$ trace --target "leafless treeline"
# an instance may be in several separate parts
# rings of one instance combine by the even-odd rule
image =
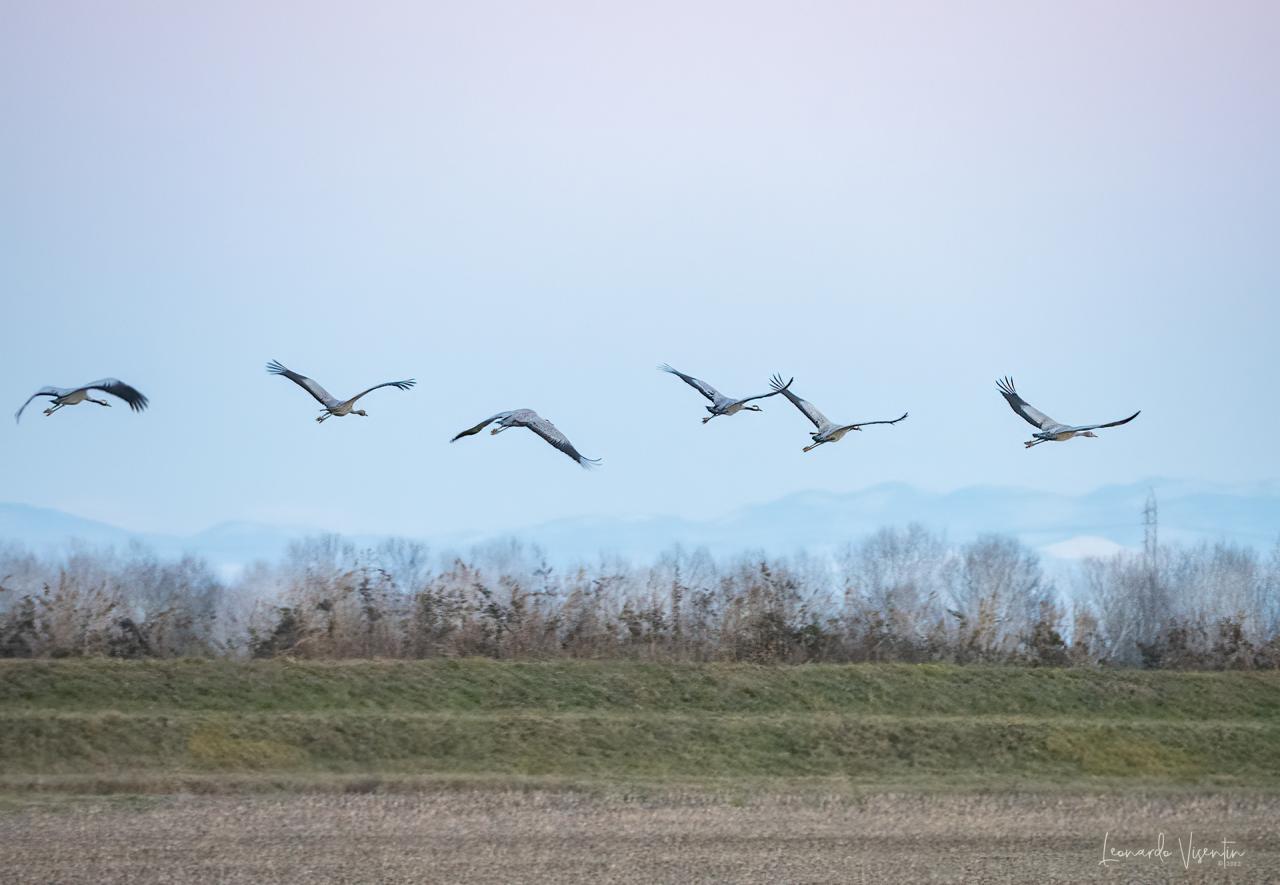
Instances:
[[[732,660],[770,662],[940,661],[1021,663],[1038,666],[1106,665],[1163,668],[1272,668],[1280,666],[1280,545],[1268,556],[1231,544],[1174,547],[1083,562],[1063,589],[1048,580],[1036,554],[1012,538],[990,535],[959,546],[918,525],[879,531],[833,558],[742,556],[729,562],[676,548],[646,567],[607,559],[566,571],[551,567],[537,550],[510,543],[478,548],[465,558],[435,556],[422,544],[395,539],[365,550],[332,535],[295,543],[281,563],[255,565],[234,581],[223,581],[199,558],[163,561],[139,547],[120,552],[79,549],[54,559],[0,546],[0,657],[103,655],[135,657],[192,655],[409,658],[483,656],[505,659],[618,658],[669,661]]]

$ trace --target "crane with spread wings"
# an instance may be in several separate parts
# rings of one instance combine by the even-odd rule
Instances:
[[[783,383],[780,375],[774,375],[770,382],[775,392],[783,394],[817,429],[809,434],[814,442],[802,449],[806,453],[823,444],[836,442],[843,438],[849,431],[861,431],[862,427],[879,424],[892,425],[901,422],[909,416],[905,411],[898,419],[870,421],[844,425],[840,425],[831,421],[811,403],[799,397],[790,391],[790,382]]]
[[[417,383],[414,379],[386,382],[375,385],[346,400],[339,400],[312,379],[290,370],[273,359],[267,366],[267,371],[272,374],[281,375],[299,385],[321,404],[323,413],[315,419],[319,424],[330,417],[339,417],[352,414],[367,418],[367,412],[362,409],[354,409],[356,402],[369,393],[383,387],[394,387],[401,390],[409,390]]]
[[[725,415],[733,415],[741,411],[764,411],[757,405],[747,405],[753,401],[777,395],[781,390],[774,390],[769,393],[738,399],[726,396],[706,382],[677,370],[667,364],[659,366],[659,370],[675,375],[691,386],[712,403],[705,408],[709,415],[701,419],[704,424],[716,416]]]
[[[580,454],[567,437],[551,422],[529,409],[519,409],[496,414],[457,434],[449,442],[453,442],[463,437],[476,434],[493,422],[498,422],[498,426],[491,430],[491,435],[495,435],[507,429],[522,427],[527,428],[584,468],[590,468],[600,463],[600,459],[590,459]]]
[[[1126,418],[1112,422],[1077,426],[1062,424],[1049,417],[1025,401],[1018,393],[1010,376],[997,380],[998,389],[1015,413],[1016,413],[1038,430],[1033,433],[1033,439],[1023,443],[1026,448],[1030,448],[1041,443],[1052,441],[1066,441],[1078,436],[1083,437],[1096,438],[1094,430],[1114,427],[1126,424],[1133,420],[1140,414],[1140,410]]]
[[[127,403],[133,411],[138,412],[145,410],[149,403],[148,398],[132,386],[113,378],[105,378],[74,388],[43,387],[30,396],[15,414],[15,422],[19,421],[24,410],[36,397],[48,397],[53,401],[43,414],[48,416],[64,407],[89,402],[106,407],[112,405],[106,399],[94,399],[89,392],[97,390],[116,397]]]

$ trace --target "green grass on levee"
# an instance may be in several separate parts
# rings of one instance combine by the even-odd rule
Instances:
[[[416,779],[537,779],[576,783],[834,783],[880,789],[903,787],[1019,788],[1117,786],[1277,789],[1280,784],[1280,673],[1192,673],[908,665],[774,666],[608,662],[505,663],[481,660],[408,662],[164,661],[65,660],[0,662],[0,789],[64,784],[244,784],[370,777],[386,783]]]

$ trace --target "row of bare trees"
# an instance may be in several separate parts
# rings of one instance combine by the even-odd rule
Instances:
[[[1020,663],[1035,666],[1104,665],[1191,669],[1280,667],[1280,544],[1270,556],[1227,543],[1167,547],[1083,562],[1061,589],[1048,579],[1036,554],[1013,538],[991,534],[959,546],[918,525],[881,530],[833,557],[745,555],[722,562],[701,551],[672,550],[645,567],[607,558],[570,569],[555,568],[535,549],[508,542],[477,548],[466,557],[433,555],[423,544],[396,539],[365,549],[332,535],[295,542],[280,563],[253,565],[233,580],[222,580],[200,559],[162,560],[139,546],[121,552],[81,549],[54,558],[0,545],[0,657],[213,655],[310,658],[483,656],[501,659],[616,658],[668,661],[848,662],[865,661]]]

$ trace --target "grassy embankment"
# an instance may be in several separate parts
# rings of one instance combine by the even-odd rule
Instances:
[[[626,784],[817,784],[855,789],[940,788],[1210,787],[1273,790],[1280,786],[1280,673],[1187,673],[894,665],[777,667],[570,662],[500,663],[479,660],[414,662],[65,661],[0,662],[0,787],[133,790],[337,783],[369,787],[407,782]]]

